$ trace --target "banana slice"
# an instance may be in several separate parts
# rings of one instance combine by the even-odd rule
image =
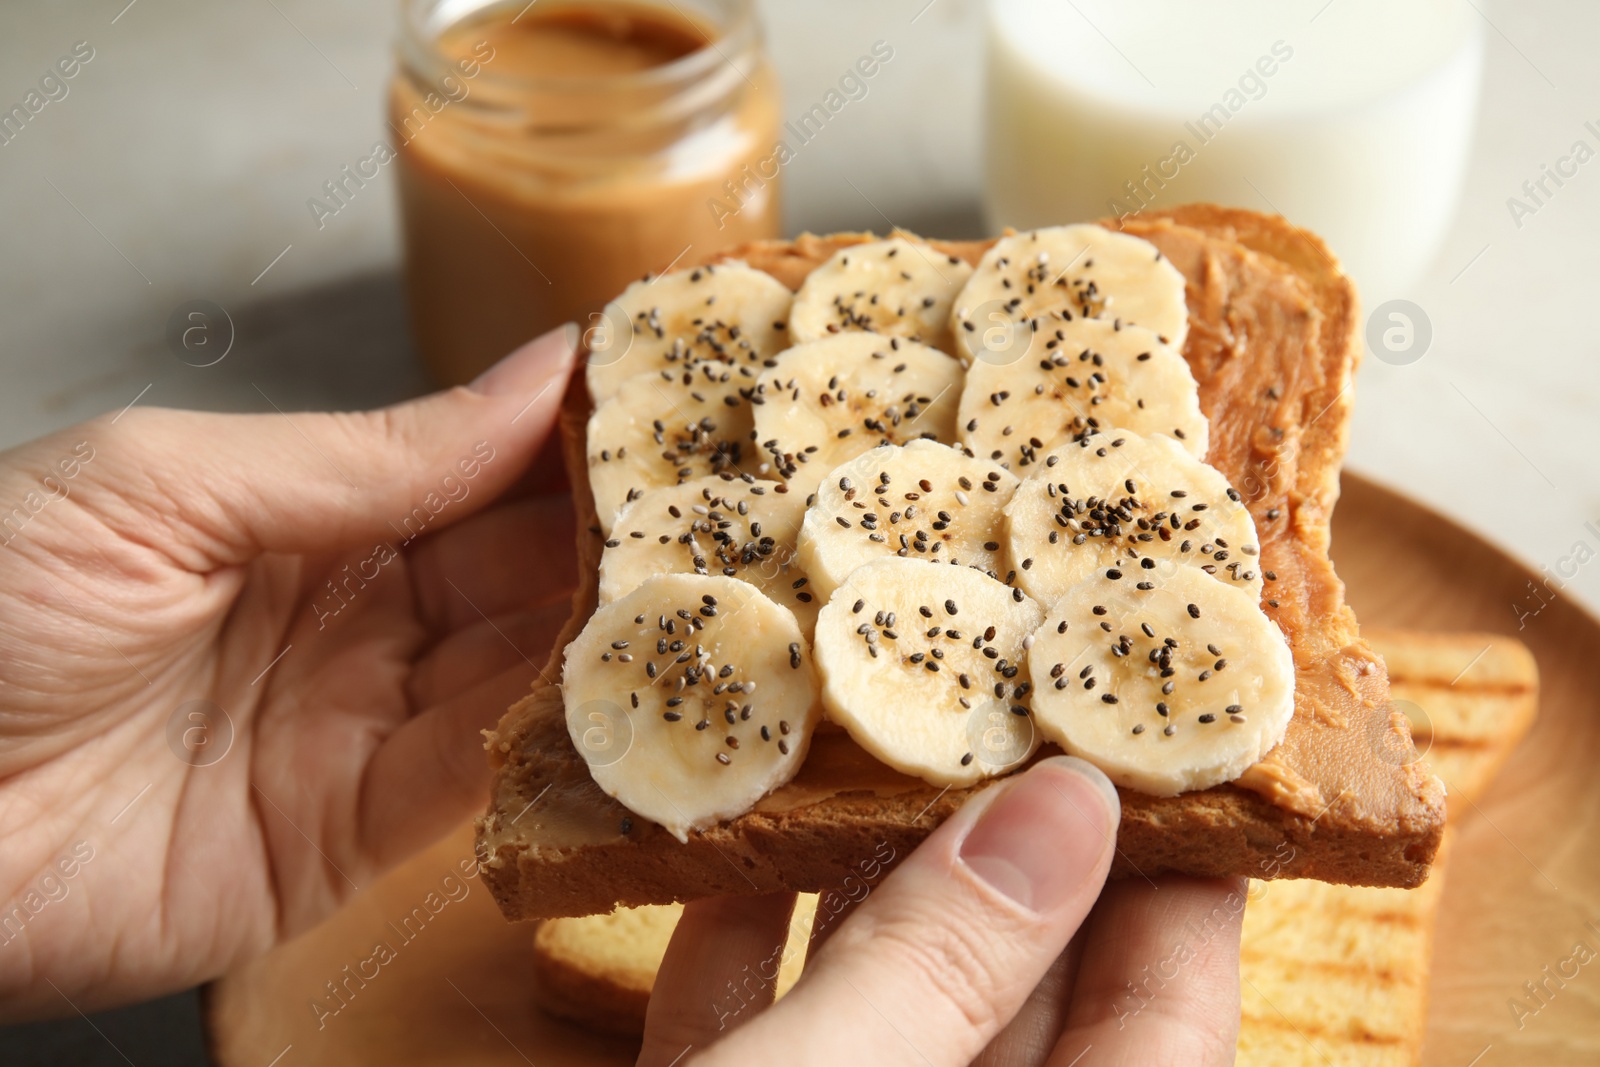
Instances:
[[[683,842],[692,831],[738,816],[798,772],[821,714],[810,650],[793,615],[747,583],[721,576],[659,575],[597,611],[565,652],[562,692],[569,734],[597,784],[629,809],[661,825]]]
[[[756,441],[767,454],[770,468],[803,492],[809,493],[829,470],[883,443],[902,443],[921,438],[952,442],[955,436],[955,416],[964,372],[954,358],[916,342],[861,332],[847,332],[797,346],[782,353],[759,380],[760,397],[755,412]]]
[[[996,577],[1000,557],[1002,510],[1018,484],[1014,476],[949,446],[920,439],[901,446],[881,445],[831,471],[822,482],[806,512],[799,540],[800,562],[818,593],[827,598],[858,566],[888,555],[972,567]]]
[[[625,382],[617,394],[600,405],[588,421],[586,437],[589,474],[600,526],[609,536],[618,509],[653,488],[676,485],[700,476],[741,471],[741,464],[749,464],[753,457],[751,400],[757,396],[758,382],[755,369],[708,362],[685,368],[642,375]]]
[[[1031,351],[1008,362],[976,361],[969,367],[959,409],[960,440],[977,456],[1020,472],[1047,452],[1089,433],[1114,428],[1176,437],[1192,455],[1203,459],[1208,447],[1209,426],[1199,406],[1197,385],[1186,361],[1175,348],[1165,345],[1149,329],[1087,319],[1058,324],[1042,345],[1036,337]]]
[[[964,786],[1019,766],[1039,745],[1029,712],[1029,682],[1025,650],[1043,614],[1038,605],[1019,591],[970,568],[936,568],[912,559],[886,557],[857,568],[823,608],[818,619],[815,648],[827,716],[845,728],[856,743],[889,766],[939,786]]]
[[[1163,797],[1233,781],[1281,740],[1293,710],[1294,664],[1286,639],[1248,592],[1211,578],[1195,567],[1177,567],[1158,582],[1137,582],[1131,572],[1114,581],[1098,573],[1067,591],[1036,635],[1028,658],[1035,685],[1033,708],[1039,732],[1068,751],[1098,765],[1117,785]]]
[[[1259,603],[1262,585],[1258,540],[1251,515],[1222,473],[1192,457],[1172,439],[1117,430],[1068,444],[1043,457],[1017,489],[1004,511],[1005,540],[1018,585],[1042,604],[1054,605],[1069,589],[1092,574],[1118,566],[1135,581],[1181,564],[1196,566],[1220,580],[1245,590]]]
[[[1181,350],[1187,335],[1188,322],[1184,276],[1150,243],[1091,223],[1027,231],[1000,239],[987,252],[956,299],[951,322],[961,354],[966,360],[1007,358],[1027,334],[1047,333],[1060,323],[1088,319],[1137,324],[1158,333],[1165,342]]]
[[[604,309],[585,332],[587,387],[596,406],[617,393],[627,378],[664,369],[685,368],[708,360],[760,369],[788,344],[787,320],[793,294],[772,276],[732,261],[723,265],[698,267],[650,277],[634,283]]]
[[[894,235],[887,240],[865,243],[842,249],[809,274],[794,299],[789,318],[789,332],[795,344],[816,340],[844,331],[865,331],[917,341],[949,353],[955,352],[950,323],[953,300],[972,274],[973,267],[959,258],[942,253],[921,242]]]
[[[808,638],[827,593],[815,589],[800,564],[796,544],[806,507],[804,497],[783,483],[725,474],[694,479],[676,486],[653,489],[621,508],[599,565],[599,603],[606,604],[627,594],[655,575],[672,573],[717,574],[750,582],[776,602],[792,611]]]

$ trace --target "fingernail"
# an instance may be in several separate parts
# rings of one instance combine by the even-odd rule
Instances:
[[[1014,781],[982,814],[960,847],[959,858],[984,882],[1022,906],[1043,914],[1067,902],[1113,848],[1121,808],[1114,787],[1101,771],[1079,758],[1063,756],[1044,760]]]
[[[469,386],[472,391],[485,395],[535,394],[553,379],[564,373],[576,353],[579,330],[576,322],[569,322],[521,346],[478,376]]]

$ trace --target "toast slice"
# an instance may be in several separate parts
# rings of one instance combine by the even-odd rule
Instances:
[[[1417,1062],[1424,1030],[1433,933],[1449,851],[1442,846],[1431,878],[1415,890],[1330,885],[1311,881],[1252,883],[1241,946],[1242,1015],[1236,1062],[1238,1066],[1309,1067],[1334,1063],[1378,1067],[1409,1067]]]
[[[1464,817],[1532,725],[1537,712],[1538,680],[1536,663],[1527,647],[1515,639],[1492,634],[1423,634],[1373,629],[1367,634],[1372,645],[1384,657],[1389,671],[1393,703],[1409,718],[1415,745],[1433,772],[1446,784],[1452,820]]]
[[[1268,582],[1263,606],[1288,635],[1296,662],[1296,707],[1284,741],[1234,783],[1167,799],[1125,791],[1115,875],[1172,871],[1201,875],[1263,875],[1406,887],[1424,882],[1442,831],[1445,807],[1441,783],[1415,762],[1393,757],[1410,746],[1406,717],[1390,707],[1383,663],[1362,640],[1327,552],[1358,348],[1355,290],[1320,241],[1278,218],[1202,205],[1148,214],[1122,228],[1153,243],[1186,276],[1191,328],[1185,349],[1211,429],[1210,461],[1244,494],[1257,523]],[[574,916],[721,894],[828,890],[881,857],[907,853],[962,802],[969,790],[939,790],[887,769],[838,732],[820,731],[798,776],[745,814],[681,843],[601,792],[569,739],[561,703],[559,650],[534,691],[508,711],[487,744],[496,772],[489,812],[478,821],[479,867],[508,919]],[[582,441],[590,403],[580,383],[566,396],[561,429],[579,516],[580,587],[558,649],[575,636],[594,609],[602,536],[595,522]],[[757,243],[710,260],[742,260],[793,287],[834,251],[872,238],[864,234]],[[976,263],[987,242],[934,242],[933,247]]]
[[[1446,873],[1448,846],[1442,847],[1428,883],[1413,891],[1323,885],[1311,882],[1253,883],[1244,921],[1241,968],[1243,1007],[1237,1062],[1240,1067],[1320,1067],[1332,1063],[1380,1067],[1408,1067],[1420,1062],[1434,926]],[[1450,785],[1452,820],[1470,816],[1470,810],[1532,724],[1537,708],[1537,670],[1529,650],[1514,639],[1485,634],[1434,634],[1368,630],[1368,638],[1387,663],[1396,704],[1412,716],[1419,749]]]
[[[535,999],[543,1010],[597,1031],[635,1036],[643,1033],[646,1011],[658,971],[682,911],[681,904],[616,910],[613,914],[551,920],[538,924],[534,938]],[[810,894],[798,896],[775,982],[775,993],[780,999],[802,974],[818,898]]]

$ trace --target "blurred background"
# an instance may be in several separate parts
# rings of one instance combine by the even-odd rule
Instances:
[[[1569,0],[1421,0],[1397,13],[1365,0],[1252,4],[1161,34],[1162,4],[959,0],[759,0],[779,123],[795,123],[841,92],[844,102],[793,148],[781,171],[781,206],[761,223],[780,233],[901,227],[936,237],[977,237],[1002,224],[1040,225],[1207,198],[1280,213],[1325,235],[1361,281],[1371,349],[1360,374],[1349,467],[1432,506],[1550,576],[1545,591],[1600,609],[1600,567],[1570,564],[1577,542],[1600,547],[1600,335],[1591,322],[1600,200],[1600,72],[1589,53],[1600,38],[1600,6]],[[324,190],[394,137],[386,121],[401,24],[398,0],[58,0],[0,7],[0,204],[0,445],[8,446],[93,415],[136,404],[254,411],[374,407],[433,388],[408,320],[398,166],[385,162],[336,201]],[[104,1015],[0,1030],[0,1063],[204,1063],[193,995]],[[199,308],[224,357],[174,342]],[[728,56],[755,90],[763,59]],[[865,56],[877,57],[874,73],[841,85]],[[1222,105],[1212,129],[1185,126]]]

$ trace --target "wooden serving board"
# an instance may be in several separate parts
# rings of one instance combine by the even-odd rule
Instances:
[[[1350,601],[1363,623],[1420,630],[1501,632],[1517,636],[1535,651],[1543,679],[1538,722],[1485,797],[1462,818],[1440,913],[1425,1063],[1445,1067],[1530,1063],[1554,1066],[1600,1063],[1600,672],[1600,624],[1503,554],[1436,514],[1350,474],[1333,523],[1333,556]],[[595,1036],[542,1015],[531,1003],[530,928],[505,924],[481,883],[460,877],[460,864],[472,856],[469,826],[388,875],[325,924],[208,987],[206,1013],[214,1060],[224,1067],[317,1067],[352,1064],[606,1066],[632,1064],[636,1046],[625,1040]],[[1518,630],[1517,606],[1537,607],[1529,581],[1540,587],[1547,603]],[[1523,983],[1544,987],[1535,998]]]

